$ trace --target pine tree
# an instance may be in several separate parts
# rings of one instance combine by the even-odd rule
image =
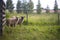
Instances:
[[[7,0],[6,3],[6,9],[10,11],[8,12],[12,12],[14,8],[14,6],[12,2],[12,0]]]
[[[54,13],[57,13],[58,11],[58,5],[56,0],[55,0],[54,9]]]
[[[41,12],[41,7],[40,0],[38,0],[37,11],[38,14],[42,13]]]
[[[49,6],[47,4],[46,13],[49,13],[50,11]]]
[[[22,4],[20,0],[18,0],[16,7],[17,11],[16,9],[17,13],[21,13],[22,11],[22,5],[20,4]]]
[[[22,6],[23,8],[23,13],[26,13],[27,11],[27,1],[25,0],[23,0]]]
[[[28,12],[31,13],[33,12],[34,5],[32,1],[33,0],[29,0],[28,4],[27,4],[29,12],[28,10]]]

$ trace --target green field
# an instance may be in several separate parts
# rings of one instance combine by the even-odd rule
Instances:
[[[57,14],[29,14],[28,19],[28,25],[26,25],[26,14],[7,14],[10,15],[6,17],[12,17],[13,15],[21,17],[21,16],[25,16],[23,24],[21,25],[22,26],[18,25],[15,27],[9,27],[5,26],[4,29],[3,35],[4,36],[0,37],[0,40],[60,40],[60,25],[58,25],[58,19],[57,21],[58,17],[57,19]]]

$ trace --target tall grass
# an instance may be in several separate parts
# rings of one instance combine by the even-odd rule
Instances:
[[[9,17],[12,17],[13,15],[21,17],[21,16],[25,16],[23,24],[21,25],[22,26],[18,25],[15,27],[11,27],[5,26],[4,29],[3,35],[4,36],[0,37],[0,40],[60,40],[60,25],[56,25],[57,23],[57,14],[27,14],[29,15],[28,18],[28,25],[26,25],[26,14],[20,14],[12,13],[14,14],[10,14]]]
[[[57,24],[58,21],[57,14],[32,14],[28,16],[28,23],[32,25],[57,25],[58,23]],[[24,22],[26,25],[25,21],[26,23],[26,17]]]

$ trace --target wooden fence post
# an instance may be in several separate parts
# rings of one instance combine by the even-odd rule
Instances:
[[[3,34],[3,28],[5,17],[5,4],[3,0],[0,0],[0,36],[4,35]]]
[[[26,20],[28,26],[28,10],[26,13]]]
[[[59,12],[58,15],[58,26],[60,21],[59,20]]]

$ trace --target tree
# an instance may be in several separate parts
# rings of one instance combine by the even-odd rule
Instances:
[[[28,15],[27,11],[28,11],[27,1],[25,0],[23,0],[23,6],[22,4],[23,9],[23,13],[27,14],[26,15],[26,24],[28,24]]]
[[[59,18],[58,7],[57,1],[55,0],[54,10],[55,11],[53,12],[58,14],[58,26],[59,24]]]
[[[40,0],[38,0],[37,11],[38,14],[42,13],[41,12],[41,7]]]
[[[25,0],[23,0],[22,6],[23,8],[23,13],[26,13],[27,11],[27,1]]]
[[[16,9],[17,13],[21,13],[22,11],[22,5],[20,4],[22,4],[20,0],[18,0],[17,3],[16,7],[17,11]]]
[[[28,13],[32,13],[33,11],[34,5],[32,1],[33,0],[29,0],[28,5],[27,3],[28,9]]]
[[[58,5],[56,0],[55,0],[54,9],[54,13],[57,13],[58,11]]]
[[[47,4],[46,13],[49,13],[50,11],[49,6]]]
[[[12,2],[12,0],[7,0],[6,3],[6,9],[10,11],[8,12],[12,12],[14,8],[14,6]]]

